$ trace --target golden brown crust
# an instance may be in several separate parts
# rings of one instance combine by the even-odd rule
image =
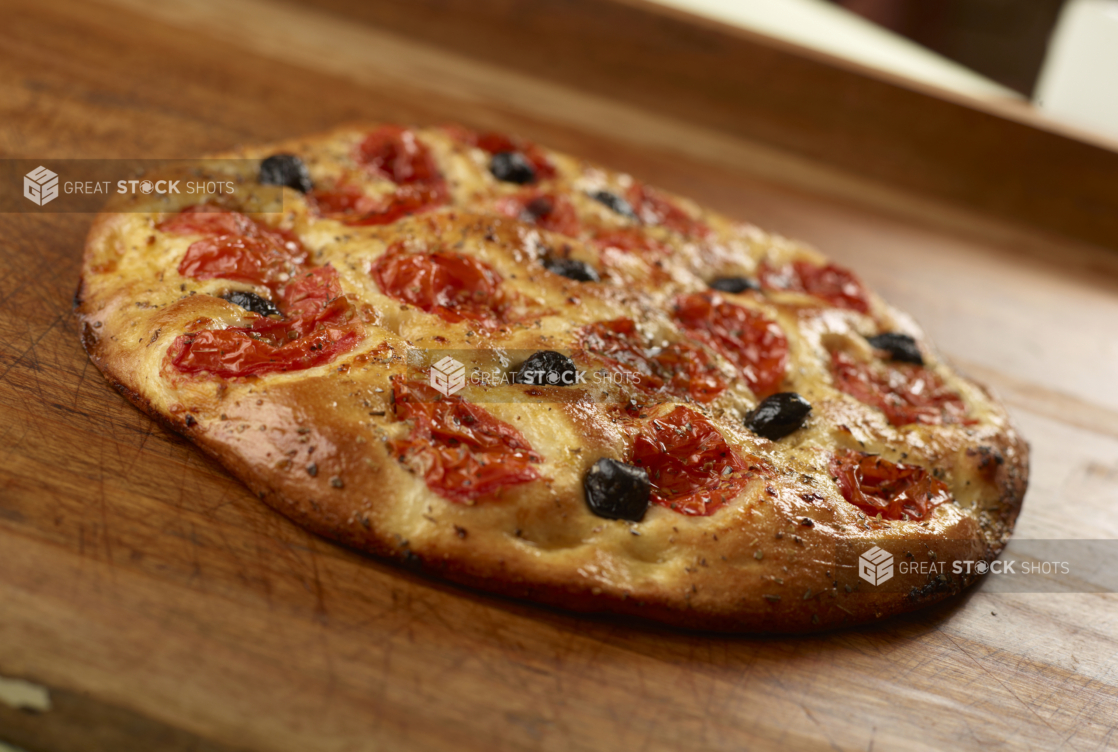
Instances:
[[[401,559],[445,578],[495,592],[580,610],[618,612],[697,629],[792,632],[855,624],[920,607],[961,591],[971,580],[949,570],[954,560],[993,560],[1008,540],[1026,488],[1029,452],[996,399],[940,360],[917,326],[871,293],[869,314],[826,307],[798,292],[725,296],[778,322],[790,341],[791,363],[782,389],[801,393],[815,408],[805,428],[776,443],[757,437],[742,426],[742,417],[758,400],[739,382],[709,404],[687,406],[708,417],[734,450],[761,458],[775,470],[709,517],[691,517],[654,505],[641,523],[601,519],[588,512],[581,487],[584,473],[600,457],[624,459],[632,447],[632,420],[619,416],[627,392],[619,386],[585,388],[579,400],[537,399],[520,386],[493,387],[485,408],[520,431],[543,457],[539,479],[470,505],[446,501],[390,454],[386,441],[403,437],[409,425],[394,419],[390,377],[408,372],[407,354],[416,350],[573,349],[577,327],[619,317],[633,318],[657,341],[686,340],[666,314],[674,294],[701,291],[713,276],[756,273],[761,262],[825,261],[811,249],[672,199],[712,230],[699,242],[660,227],[642,228],[671,252],[654,258],[606,252],[582,237],[563,237],[493,212],[499,198],[521,189],[495,182],[485,168],[485,155],[439,129],[417,131],[449,179],[451,206],[381,226],[357,227],[318,217],[301,195],[285,190],[285,211],[263,221],[296,232],[316,263],[334,265],[344,290],[361,308],[364,337],[354,349],[323,365],[302,371],[235,379],[184,375],[167,366],[167,349],[179,334],[197,329],[247,325],[251,315],[216,296],[229,289],[252,289],[252,285],[182,277],[177,268],[192,239],[158,231],[158,220],[188,202],[151,203],[151,212],[103,213],[90,231],[76,309],[89,357],[133,404],[196,442],[275,509],[323,536],[371,553]],[[368,273],[371,262],[398,240],[413,246],[449,245],[496,268],[528,313],[524,320],[489,331],[418,312],[384,295]],[[868,358],[864,336],[887,330],[906,331],[919,341],[932,369],[965,403],[970,424],[892,426],[883,413],[834,388],[828,353],[837,348]],[[828,467],[838,449],[856,449],[936,471],[954,497],[923,522],[873,521],[843,499]],[[607,226],[631,226],[586,196],[597,187],[622,191],[632,179],[547,150],[560,175],[548,187],[571,198],[581,219]],[[367,128],[344,128],[322,136],[236,153],[253,159],[281,151],[301,154],[318,184],[354,172],[349,155]],[[893,552],[899,563],[889,587],[867,585],[856,577],[857,554],[876,544]],[[581,284],[544,271],[538,260],[557,249],[602,269],[603,283]],[[939,563],[947,571],[901,573],[900,561]],[[253,174],[232,174],[238,187],[252,191]],[[385,181],[363,176],[371,194]],[[227,208],[253,209],[242,199]],[[649,408],[657,416],[674,405]]]

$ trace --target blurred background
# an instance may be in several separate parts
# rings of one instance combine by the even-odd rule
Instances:
[[[1118,0],[657,0],[662,4],[684,9],[932,85],[972,95],[1031,102],[1055,120],[1113,139],[1118,139]]]
[[[1049,36],[1055,27],[1065,0],[902,0],[835,0],[836,4],[974,71],[1027,97],[1032,97],[1047,52]]]

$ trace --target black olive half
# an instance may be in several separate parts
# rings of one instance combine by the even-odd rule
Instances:
[[[542,386],[567,386],[574,385],[578,380],[578,374],[575,364],[570,358],[555,351],[541,351],[533,354],[518,369],[514,378],[514,383]]]
[[[737,276],[735,277],[723,277],[712,280],[709,284],[710,288],[718,291],[730,293],[740,293],[750,290],[759,290],[760,286],[756,281],[745,277]]]
[[[638,522],[643,519],[648,509],[651,491],[651,483],[646,470],[608,458],[597,460],[584,477],[584,488],[587,504],[593,514],[606,519],[618,519]]]
[[[890,332],[866,338],[868,342],[876,349],[887,352],[891,360],[920,365],[924,364],[923,356],[914,338],[906,334],[894,332]]]
[[[623,198],[609,191],[604,190],[600,190],[589,194],[592,198],[601,203],[616,213],[632,220],[637,220],[637,217],[630,203]]]
[[[795,392],[783,392],[766,397],[755,409],[745,415],[745,426],[754,433],[775,442],[799,429],[803,424],[812,410],[811,405]]]
[[[264,316],[277,316],[281,314],[277,307],[270,301],[251,292],[243,291],[229,291],[222,296],[225,300],[238,306],[248,311]]]
[[[302,193],[309,193],[313,188],[313,183],[305,165],[299,157],[291,154],[277,154],[268,157],[261,162],[259,173],[259,182],[263,185],[273,185],[290,187]]]
[[[548,217],[555,209],[554,203],[548,196],[538,196],[527,203],[524,207],[519,216],[520,220],[532,223],[536,223],[540,220]]]
[[[500,152],[492,155],[489,167],[490,171],[497,180],[523,185],[536,182],[536,172],[531,163],[519,152]]]
[[[546,269],[551,272],[575,281],[586,282],[599,282],[600,278],[596,270],[587,263],[574,259],[557,258],[544,260],[543,264]]]

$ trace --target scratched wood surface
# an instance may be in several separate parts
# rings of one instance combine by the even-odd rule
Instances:
[[[860,629],[796,639],[711,637],[556,612],[443,585],[318,540],[262,506],[222,469],[124,403],[83,356],[69,312],[88,215],[0,216],[0,674],[50,688],[52,709],[32,714],[0,701],[0,739],[36,752],[431,749],[1102,749],[1118,744],[1118,601],[1113,594],[999,595],[978,591],[929,611]],[[178,157],[322,129],[345,120],[459,121],[508,128],[664,184],[736,216],[814,242],[916,316],[950,357],[1001,392],[1034,448],[1032,485],[1018,531],[1026,537],[1118,538],[1118,254],[1010,225],[813,164],[775,149],[435,50],[312,8],[279,5],[265,17],[254,0],[149,6],[132,0],[105,2],[5,0],[0,5],[0,152],[5,157]]]

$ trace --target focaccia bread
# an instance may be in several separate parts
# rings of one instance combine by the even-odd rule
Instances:
[[[626,613],[691,628],[737,631],[803,631],[864,622],[937,601],[966,587],[975,575],[953,572],[952,561],[992,561],[1006,544],[1021,504],[1028,475],[1028,450],[993,395],[946,364],[915,323],[866,289],[858,277],[808,247],[731,220],[630,177],[513,137],[463,129],[372,126],[239,151],[213,167],[235,190],[212,196],[145,196],[123,200],[98,217],[88,237],[77,307],[85,349],[103,373],[131,402],[195,442],[276,510],[323,536],[481,589],[579,610]],[[282,211],[264,198],[282,193]]]

